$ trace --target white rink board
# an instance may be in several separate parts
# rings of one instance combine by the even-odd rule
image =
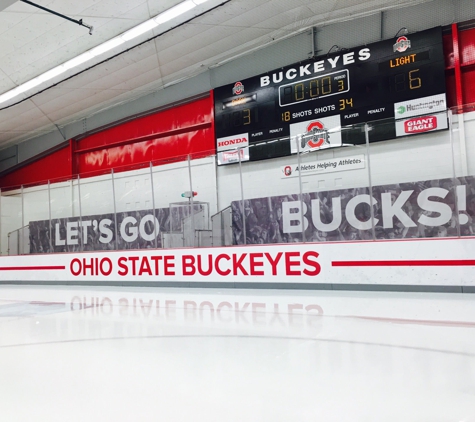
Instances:
[[[55,254],[0,257],[0,281],[62,281],[66,282],[97,281],[104,285],[108,282],[156,282],[283,283],[332,284],[403,285],[426,286],[475,286],[475,238],[456,239],[445,239],[365,242],[288,244],[195,249],[149,250]]]

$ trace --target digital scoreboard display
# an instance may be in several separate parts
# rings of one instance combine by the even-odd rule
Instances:
[[[215,129],[219,164],[227,164],[240,161],[252,161],[289,155],[295,153],[348,145],[364,144],[366,138],[361,124],[370,123],[370,142],[374,142],[447,128],[445,84],[445,70],[441,27],[313,58],[299,63],[214,89],[215,113]]]

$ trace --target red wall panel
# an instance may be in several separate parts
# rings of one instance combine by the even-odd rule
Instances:
[[[452,33],[444,35],[444,51],[446,63],[446,76],[447,96],[448,106],[451,107],[466,105],[475,103],[475,29],[456,30],[457,34]],[[458,51],[454,51],[454,40],[458,41]],[[471,109],[465,107],[460,109],[467,111]],[[456,82],[458,77],[460,85]],[[457,87],[459,87],[459,92],[457,95]]]
[[[76,171],[82,176],[89,176],[117,171],[123,171],[148,166],[151,161],[155,166],[163,162],[178,161],[186,159],[189,153],[193,159],[215,153],[215,147],[213,121],[213,101],[211,96],[204,98],[128,122],[92,135],[79,141],[75,154]]]
[[[465,87],[463,94],[464,105],[475,104],[475,66],[471,66],[470,68],[462,68],[462,86]],[[472,110],[466,109],[466,111],[474,111]]]
[[[459,31],[461,49],[460,47],[460,54],[461,62],[462,66],[466,65],[475,64],[475,29],[469,29],[471,30]]]
[[[48,179],[52,182],[62,180],[67,180],[71,179],[71,156],[70,145],[65,146],[65,147],[31,163],[18,168],[0,178],[0,187],[4,189],[21,187],[23,185],[28,186],[48,183]]]
[[[460,40],[460,56],[462,77],[463,95],[463,100],[464,104],[475,104],[475,29],[474,29],[459,32]]]
[[[161,134],[178,129],[211,122],[213,109],[211,96],[175,107],[147,116],[130,121],[92,135],[80,140],[80,149],[94,148],[101,146],[106,146],[112,143],[134,139],[155,134]]]

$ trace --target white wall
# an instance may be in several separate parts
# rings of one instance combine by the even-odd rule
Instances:
[[[12,232],[20,228],[22,224],[22,202],[20,196],[14,196],[6,197],[2,196],[0,199],[0,209],[1,213],[0,228],[0,232],[1,240],[0,238],[1,255],[7,255],[8,251],[8,233]]]
[[[475,175],[475,113],[467,113],[462,116],[454,116],[452,130],[431,133],[370,144],[369,155],[371,182],[373,186],[395,183],[420,181],[453,177],[455,164],[456,176]],[[297,164],[297,156],[254,162],[241,163],[244,198],[254,198],[293,194],[298,194],[300,190],[298,178],[281,178],[283,166]],[[321,160],[350,157],[364,154],[367,168],[333,173],[302,175],[302,193],[369,186],[368,159],[366,145],[358,146],[334,149],[302,155],[301,164],[314,163]],[[241,200],[241,190],[238,164],[217,167],[219,208],[224,209],[232,200]],[[464,130],[460,131],[459,119],[463,120]],[[466,144],[466,154],[461,153],[462,144]],[[452,155],[452,141],[454,153]]]
[[[115,192],[115,212],[152,209],[157,208],[168,208],[171,203],[189,201],[180,195],[186,191],[190,191],[190,173],[192,180],[192,189],[198,193],[194,200],[210,203],[210,215],[217,212],[216,193],[217,195],[215,157],[209,157],[191,161],[191,173],[187,162],[173,163],[152,168],[154,196],[152,198],[152,181],[150,168],[136,170],[115,174],[112,179],[112,174],[50,185],[50,191],[48,196],[48,185],[45,185],[24,189],[23,193],[24,215],[23,221],[26,226],[30,221],[47,220],[50,214],[53,219],[63,217],[96,215],[114,212],[114,190]],[[1,254],[7,254],[7,233],[22,226],[22,203],[20,190],[2,194],[0,206],[2,215],[1,222]]]

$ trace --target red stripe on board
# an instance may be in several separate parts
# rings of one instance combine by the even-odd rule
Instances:
[[[64,270],[67,268],[64,266],[33,266],[29,267],[0,267],[0,271],[22,271],[27,270],[25,271],[32,270]]]
[[[435,326],[461,327],[475,327],[475,322],[459,321],[428,320],[408,319],[381,317],[357,316],[348,316],[352,318],[384,322],[388,322],[402,324],[426,325]]]
[[[396,261],[388,260],[386,261],[333,261],[331,266],[338,267],[377,267],[400,266],[470,266],[475,266],[475,260],[406,260]]]

